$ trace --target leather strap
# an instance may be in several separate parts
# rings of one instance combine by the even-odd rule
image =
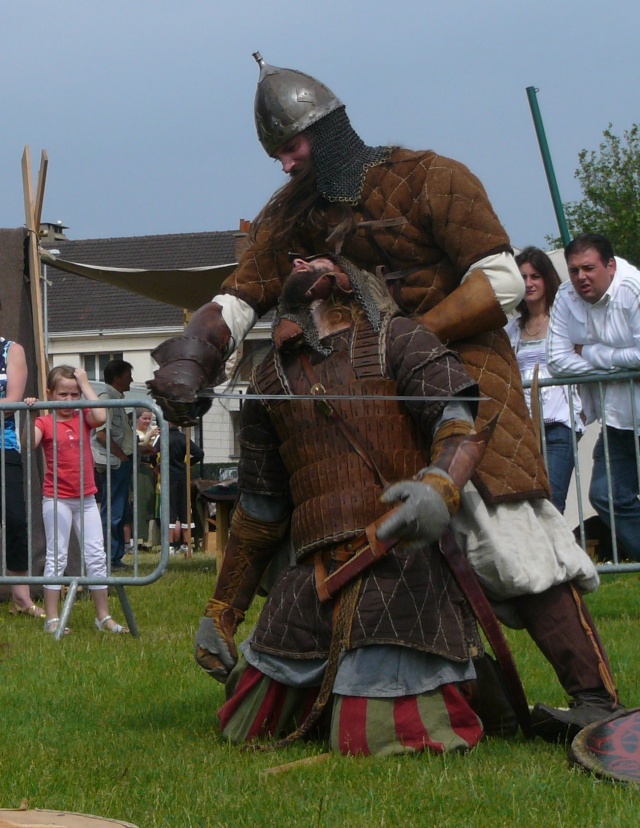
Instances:
[[[506,690],[525,738],[534,739],[534,734],[532,728],[529,707],[514,659],[497,618],[475,575],[474,571],[456,541],[452,530],[449,528],[444,532],[440,542],[441,551],[458,584],[470,605],[493,651],[504,681]]]
[[[316,563],[316,588],[320,602],[324,603],[330,600],[351,581],[358,577],[378,560],[386,555],[389,550],[395,545],[396,541],[383,542],[378,538],[376,533],[379,526],[396,509],[392,509],[376,521],[367,526],[363,534],[358,536],[349,542],[353,550],[354,555],[329,575],[325,575],[320,583],[318,579],[318,568]]]
[[[325,398],[317,400],[317,407],[327,418],[333,420],[343,435],[376,477],[383,488],[389,485],[368,450],[362,443],[359,438],[349,427],[331,401]],[[325,387],[320,383],[307,355],[303,353],[300,357],[301,366],[311,387],[310,390],[312,394],[326,394]]]
[[[396,507],[386,513],[376,521],[366,527],[363,534],[349,541],[355,554],[344,564],[322,580],[322,585],[318,590],[319,600],[323,602],[330,600],[337,592],[387,553],[398,542],[392,539],[385,542],[381,541],[376,534],[378,527],[394,512]],[[449,460],[447,472],[451,474],[454,484],[453,488],[458,496],[457,501],[452,490],[449,494],[442,487],[442,478],[432,481],[445,500],[451,512],[456,511],[459,504],[459,492],[470,478],[479,461],[496,426],[497,416],[483,428],[479,433],[465,437],[464,441],[455,447],[455,452]],[[475,575],[469,566],[474,580]]]

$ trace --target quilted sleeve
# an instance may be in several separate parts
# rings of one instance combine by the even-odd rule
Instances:
[[[436,154],[430,160],[420,198],[421,217],[424,225],[431,230],[435,242],[447,255],[461,278],[472,265],[492,253],[511,250],[508,237],[492,207],[482,183],[464,164]]]
[[[474,396],[478,395],[478,386],[465,369],[457,353],[445,347],[436,336],[420,325],[405,317],[395,317],[390,323],[387,341],[387,357],[390,375],[396,380],[398,395],[416,397],[416,401],[406,402],[406,406],[424,434],[430,439],[434,427],[448,401],[457,395]],[[478,403],[471,403],[470,407],[475,418]],[[424,397],[440,398],[428,400]]]
[[[282,281],[282,274],[287,274],[290,269],[287,250],[276,250],[270,242],[271,234],[271,221],[267,215],[260,223],[253,241],[242,255],[237,268],[222,284],[222,293],[228,293],[236,296],[251,306],[260,317],[276,305],[281,291]]]

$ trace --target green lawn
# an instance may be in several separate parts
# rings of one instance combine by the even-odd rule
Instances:
[[[384,759],[330,757],[327,761],[275,775],[261,773],[270,767],[326,751],[326,745],[299,744],[281,753],[247,753],[221,742],[215,714],[224,690],[194,665],[191,642],[214,581],[213,558],[197,555],[189,561],[171,559],[169,570],[157,584],[128,591],[142,633],[139,639],[98,633],[93,626],[92,602],[79,600],[69,621],[74,633],[57,642],[43,633],[39,621],[9,615],[7,606],[0,607],[0,671],[4,737],[0,745],[0,807],[15,808],[26,799],[31,807],[76,811],[125,820],[143,828],[182,828],[214,826],[476,826],[601,826],[623,828],[639,824],[640,789],[604,783],[569,766],[564,749],[538,741],[486,741],[467,756],[447,758],[424,756]],[[629,705],[640,703],[638,668],[640,661],[640,575],[609,576],[589,602],[611,656],[623,701]],[[552,672],[524,633],[509,634],[530,700],[563,704],[563,694]],[[121,620],[117,598],[112,597],[112,612]]]

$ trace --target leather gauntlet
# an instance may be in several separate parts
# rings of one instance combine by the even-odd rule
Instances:
[[[222,316],[220,305],[212,302],[195,313],[183,336],[175,337],[165,341],[152,352],[152,356],[160,366],[154,373],[154,378],[146,383],[169,421],[185,425],[196,424],[199,416],[206,412],[212,403],[209,399],[198,397],[198,392],[206,386],[214,385],[223,380],[223,355],[229,342],[231,334]]]
[[[437,305],[418,318],[420,322],[439,338],[444,343],[465,339],[476,335],[503,328],[508,320],[485,273],[480,268],[471,272],[464,282]]]
[[[225,682],[238,657],[234,638],[236,631],[253,599],[265,569],[288,528],[289,518],[279,522],[269,522],[258,520],[247,513],[239,503],[234,512],[229,540],[225,552],[224,562],[219,575],[214,594],[207,604],[195,639],[195,657],[198,664],[215,679]]]

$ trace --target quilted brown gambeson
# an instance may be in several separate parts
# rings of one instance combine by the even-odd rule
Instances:
[[[399,275],[393,280],[394,296],[403,310],[418,315],[436,307],[445,296],[452,294],[471,265],[491,253],[510,250],[508,238],[492,208],[482,184],[464,165],[430,151],[418,152],[397,148],[386,162],[368,171],[359,204],[353,207],[358,229],[345,239],[341,253],[362,269],[373,271],[379,264]],[[519,370],[510,345],[502,330],[449,344],[459,352],[468,371],[479,383],[481,393],[489,399],[481,404],[477,424],[479,428],[498,414],[498,426],[477,474],[480,490],[487,502],[512,501],[549,496],[549,486],[544,464],[524,400]],[[270,245],[271,223],[268,213],[257,232],[256,241],[243,256],[236,271],[224,282],[223,290],[238,296],[262,315],[277,303],[282,281],[291,268],[287,255],[289,249],[307,253],[327,251],[327,237],[339,219],[335,207],[329,204],[324,213],[325,227],[301,229],[285,250],[276,250]]]

